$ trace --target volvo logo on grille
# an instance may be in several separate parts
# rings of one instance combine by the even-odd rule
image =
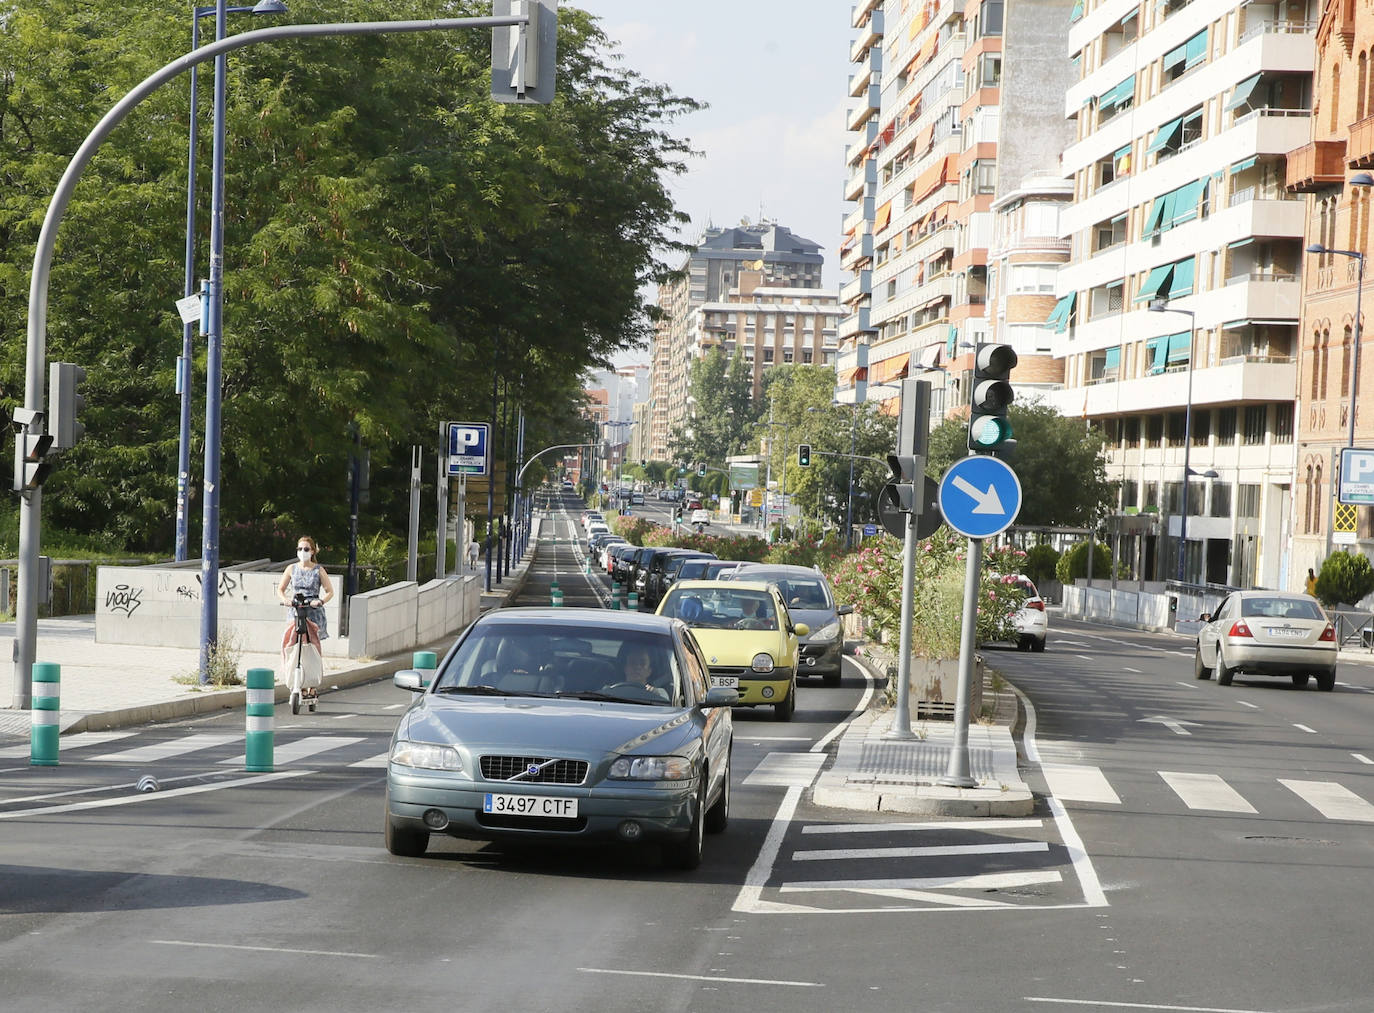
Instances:
[[[540,765],[532,763],[526,767],[526,773],[531,776],[538,774],[541,769]]]
[[[709,664],[717,664],[718,660],[716,656],[712,656],[709,660]]]

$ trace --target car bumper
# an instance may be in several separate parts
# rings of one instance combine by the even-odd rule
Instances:
[[[792,672],[776,669],[766,678],[753,678],[739,675],[737,671],[719,672],[712,670],[712,674],[739,678],[737,688],[739,696],[736,706],[747,706],[770,705],[785,701],[792,685]]]
[[[842,663],[842,653],[843,641],[839,639],[831,642],[802,642],[799,646],[798,675],[819,674],[828,674],[840,671]]]
[[[623,788],[538,784],[518,785],[507,782],[457,782],[393,764],[388,771],[387,806],[389,816],[418,830],[475,840],[529,839],[534,838],[568,840],[674,840],[683,838],[691,829],[697,779],[663,787],[628,784]],[[498,817],[482,812],[487,793],[533,794],[578,800],[577,818]],[[448,824],[438,830],[425,822],[423,815],[434,808],[444,813]],[[621,831],[628,820],[637,825],[639,831],[629,838]]]
[[[1333,648],[1298,647],[1287,648],[1270,646],[1240,645],[1228,643],[1223,651],[1227,665],[1234,670],[1257,674],[1287,675],[1317,672],[1335,671],[1338,653]]]

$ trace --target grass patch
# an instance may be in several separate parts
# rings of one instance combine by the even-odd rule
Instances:
[[[209,653],[209,685],[217,689],[237,687],[244,684],[243,678],[239,675],[238,670],[242,654],[242,645],[237,632],[229,631],[220,635],[216,644],[211,647]],[[186,674],[173,677],[173,681],[179,684],[200,687],[200,673],[198,669]]]

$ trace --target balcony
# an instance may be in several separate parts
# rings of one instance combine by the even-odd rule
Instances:
[[[1288,190],[1299,193],[1310,193],[1344,182],[1346,169],[1345,164],[1346,141],[1342,140],[1320,140],[1311,142],[1288,152],[1286,183]]]
[[[1374,114],[1352,124],[1349,128],[1345,156],[1350,168],[1366,169],[1374,165]]]
[[[870,315],[871,311],[869,307],[864,306],[859,308],[856,312],[842,318],[839,323],[836,332],[837,338],[841,342],[862,332],[874,330],[870,323]]]
[[[859,27],[860,34],[851,47],[850,58],[851,62],[857,62],[868,51],[875,48],[882,39],[884,34],[884,13],[880,10],[874,10],[864,24]]]
[[[840,288],[840,303],[847,306],[860,297],[871,293],[872,273],[869,269],[863,269],[856,276]]]
[[[849,131],[857,131],[877,112],[881,104],[881,92],[879,84],[871,83],[868,88],[865,100],[856,108],[848,112],[846,126]]]

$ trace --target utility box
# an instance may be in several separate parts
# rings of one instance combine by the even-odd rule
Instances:
[[[958,686],[959,659],[933,660],[913,656],[909,682],[909,699],[913,716],[919,719],[953,720]],[[969,698],[969,721],[976,721],[982,710],[983,657],[975,654]]]

